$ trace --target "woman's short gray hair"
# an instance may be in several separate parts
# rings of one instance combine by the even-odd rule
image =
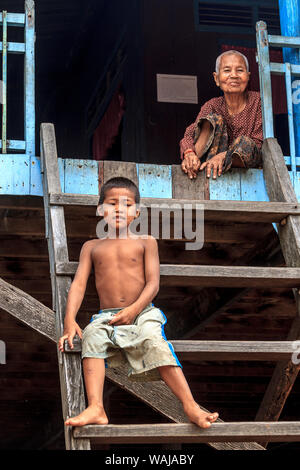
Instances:
[[[240,52],[236,50],[228,50],[219,55],[216,60],[215,69],[216,74],[219,74],[221,60],[224,55],[231,55],[233,54],[238,55],[242,57],[246,65],[247,72],[249,72],[249,64],[248,60],[246,56]]]

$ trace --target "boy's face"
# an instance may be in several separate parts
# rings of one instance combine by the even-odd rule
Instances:
[[[117,230],[121,230],[129,226],[132,221],[138,216],[135,199],[135,194],[130,190],[126,188],[112,188],[106,191],[104,200],[103,205],[99,207],[101,214],[110,227],[116,228]]]

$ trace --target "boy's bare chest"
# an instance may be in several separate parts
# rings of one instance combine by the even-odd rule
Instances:
[[[144,250],[142,243],[135,240],[105,240],[93,249],[92,254],[92,259],[95,269],[121,266],[124,268],[128,267],[140,266],[143,264]]]

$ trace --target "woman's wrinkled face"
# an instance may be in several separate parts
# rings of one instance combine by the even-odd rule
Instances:
[[[214,78],[217,85],[221,88],[224,93],[235,93],[242,94],[246,89],[250,78],[250,74],[247,70],[246,64],[243,58],[236,54],[230,54],[224,55],[221,59],[219,72],[217,75],[214,71]]]

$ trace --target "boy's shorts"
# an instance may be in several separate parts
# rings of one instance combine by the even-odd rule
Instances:
[[[128,372],[128,376],[131,380],[138,381],[145,381],[160,380],[160,375],[157,367],[170,365],[182,367],[174,351],[172,344],[166,340],[164,329],[167,320],[163,312],[151,303],[135,318],[134,324],[128,325],[122,325],[118,326],[108,325],[108,323],[121,308],[101,309],[98,314],[93,315],[91,321],[83,331],[82,344],[82,358],[104,358],[106,366],[115,368],[127,363],[129,368]]]

